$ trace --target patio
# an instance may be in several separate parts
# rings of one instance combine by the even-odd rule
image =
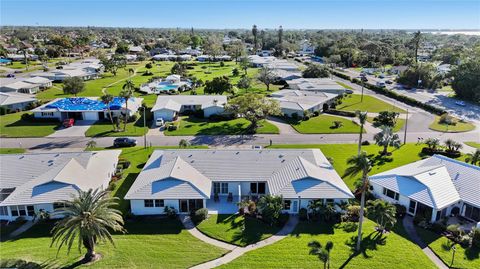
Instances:
[[[207,199],[206,201],[206,205],[209,214],[233,214],[237,212],[238,212],[238,206],[237,204],[240,200],[239,196],[233,196],[233,201],[231,202],[227,201],[228,197],[226,196],[219,196],[219,201],[215,201],[213,197],[211,199]]]
[[[459,224],[461,229],[462,229],[465,231],[470,231],[474,228],[479,226],[476,225],[480,225],[478,223],[468,220],[462,217],[461,217],[451,216],[453,217],[449,217],[447,221],[447,225],[455,224]]]

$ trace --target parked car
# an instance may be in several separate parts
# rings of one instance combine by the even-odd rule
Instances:
[[[164,120],[162,119],[164,118],[157,118],[156,121],[156,126],[159,127],[163,127],[165,124]]]
[[[385,75],[384,74],[380,74],[378,77],[382,79],[386,78],[385,77]]]
[[[346,89],[345,92],[345,93],[349,94],[353,94],[354,92],[354,91],[350,89]]]
[[[6,77],[9,78],[13,78],[16,76],[13,74],[7,74]]]
[[[134,139],[128,138],[124,138],[120,137],[122,138],[116,138],[113,143],[113,146],[116,147],[133,147],[137,145],[137,141]]]
[[[463,101],[456,101],[455,104],[461,106],[466,106],[465,102]]]
[[[385,87],[386,85],[387,84],[383,81],[379,81],[375,84],[379,87]]]
[[[361,76],[361,79],[363,82],[367,82],[368,81],[367,77],[363,76],[362,78]]]
[[[393,81],[391,80],[386,80],[385,83],[388,84],[393,84]]]
[[[22,71],[20,70],[16,70],[13,72],[17,74],[18,73],[22,73]]]
[[[363,72],[363,70],[360,74],[360,77],[366,77],[366,73]]]
[[[74,119],[72,118],[68,118],[70,119],[66,119],[63,121],[63,125],[66,129],[67,128],[74,126]]]

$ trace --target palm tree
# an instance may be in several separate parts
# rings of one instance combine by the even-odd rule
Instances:
[[[471,164],[476,165],[478,163],[480,163],[480,149],[475,149],[477,150],[473,153],[468,153],[466,158],[465,160],[466,162],[470,162]]]
[[[356,246],[356,250],[359,251],[360,249],[362,233],[363,220],[364,216],[365,198],[365,194],[367,190],[369,185],[368,178],[368,174],[371,169],[371,163],[367,156],[366,152],[363,151],[359,154],[351,157],[346,161],[349,166],[345,171],[344,176],[354,176],[360,173],[362,174],[362,185],[359,191],[361,192],[360,213],[357,242]]]
[[[383,146],[383,150],[380,155],[386,155],[388,152],[388,147],[391,146],[398,148],[401,146],[401,142],[399,136],[393,132],[393,128],[388,126],[382,125],[384,126],[380,126],[381,131],[374,136],[374,140],[375,140],[377,145],[382,146]]]
[[[457,151],[462,148],[462,144],[457,142],[452,139],[446,139],[444,143],[445,147],[447,147],[447,151]]]
[[[91,139],[93,140],[88,141],[86,144],[86,145],[88,149],[92,149],[95,148],[97,144],[95,140]]]
[[[370,219],[374,220],[377,224],[377,232],[384,233],[385,229],[393,227],[397,221],[396,216],[396,207],[392,204],[387,202],[379,199],[373,201],[369,201],[367,207],[367,215]]]
[[[258,34],[258,30],[256,25],[253,25],[252,29],[252,33],[254,41],[254,53],[256,54],[258,47],[258,40],[257,38]]]
[[[110,107],[110,104],[114,99],[113,95],[112,95],[105,93],[101,98],[102,102],[106,105],[108,111],[109,117],[111,121],[112,125],[114,131],[116,131],[116,129],[112,114]]]
[[[120,95],[123,99],[124,97],[125,103],[124,126],[123,131],[127,130],[126,129],[126,125],[128,120],[128,101],[133,95],[135,87],[135,85],[131,80],[127,80],[123,86],[122,87],[122,92],[121,90]]]
[[[362,139],[363,133],[364,125],[367,119],[367,113],[369,112],[363,112],[357,111],[357,115],[359,119],[361,129],[360,127],[360,131],[359,135],[358,150],[358,154],[360,154],[361,150]]]
[[[411,43],[412,43],[414,47],[415,59],[415,63],[419,62],[418,61],[418,52],[420,44],[422,38],[421,37],[421,32],[419,31],[414,33],[414,37],[412,38]]]
[[[52,239],[51,246],[58,245],[58,252],[65,245],[70,253],[70,251],[77,237],[78,237],[78,247],[80,252],[82,243],[87,251],[84,258],[85,263],[91,261],[97,257],[95,253],[95,245],[100,241],[108,241],[114,245],[115,244],[109,230],[125,232],[123,219],[120,211],[112,207],[118,205],[118,198],[114,197],[110,197],[108,192],[103,190],[91,190],[86,191],[78,190],[78,196],[74,196],[72,201],[61,201],[66,206],[55,210],[52,216],[61,216],[65,218],[57,222],[52,230]]]
[[[429,138],[427,139],[426,139],[424,143],[431,149],[434,150],[440,145],[440,143],[439,139],[435,138]]]
[[[328,264],[328,268],[330,268],[330,253],[333,248],[333,242],[329,241],[326,244],[324,248],[321,243],[315,240],[308,243],[308,247],[310,247],[310,249],[309,254],[317,256],[324,264],[324,269],[327,268],[327,264]]]

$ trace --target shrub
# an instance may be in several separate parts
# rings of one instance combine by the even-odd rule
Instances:
[[[330,110],[323,111],[328,114],[343,116],[348,117],[356,117],[356,113],[355,112],[347,111],[343,111],[332,109],[328,109]]]
[[[197,223],[199,223],[204,220],[208,217],[208,209],[206,208],[200,208],[194,212],[194,221]]]
[[[174,131],[178,129],[177,125],[173,124],[170,124],[167,128],[168,131]]]
[[[303,221],[307,220],[307,209],[305,208],[301,208],[299,211],[299,218],[302,222]]]
[[[462,228],[461,228],[459,224],[450,224],[452,225],[448,225],[446,229],[449,234],[450,232],[451,237],[454,241],[459,242],[461,241],[464,234],[464,232]]]
[[[431,228],[435,233],[442,234],[444,231],[445,233],[447,226],[440,222],[436,222],[432,224]]]
[[[342,225],[343,230],[346,232],[353,232],[357,230],[358,228],[358,224],[355,222],[344,222]]]
[[[439,123],[442,124],[452,125],[452,126],[456,125],[456,123],[455,118],[451,116],[446,113],[442,115],[441,116],[439,120]]]
[[[297,120],[299,119],[299,117],[298,113],[294,112],[296,113],[292,113],[291,116],[292,119]]]
[[[133,115],[128,118],[128,122],[133,122],[137,121],[138,117],[135,113],[134,115]]]
[[[332,124],[332,128],[337,129],[343,126],[343,122],[339,121],[333,121]]]
[[[224,67],[225,65],[226,64],[222,61],[219,63],[220,67]]]
[[[108,190],[111,191],[115,190],[116,186],[116,183],[113,181],[112,181],[109,183]]]
[[[362,141],[361,145],[367,146],[371,144],[370,143],[368,140],[363,140],[365,141]]]
[[[473,228],[469,234],[471,238],[472,246],[476,247],[480,249],[480,228]]]
[[[349,205],[344,213],[342,214],[341,219],[342,221],[347,222],[357,222],[359,221],[360,211],[360,206],[358,205]]]
[[[285,225],[287,222],[289,218],[289,214],[287,213],[281,213],[279,216],[279,217],[276,224],[281,227]]]
[[[403,218],[405,216],[406,212],[406,207],[400,204],[394,204],[394,205],[396,208],[396,217],[399,218]]]
[[[165,206],[164,211],[165,213],[168,217],[173,219],[174,218],[177,216],[177,212],[175,208],[167,206]]]
[[[319,116],[320,114],[320,112],[318,111],[314,111],[313,114],[315,117]]]

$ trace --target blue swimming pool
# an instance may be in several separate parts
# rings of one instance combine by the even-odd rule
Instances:
[[[174,90],[178,88],[178,85],[169,84],[165,84],[159,83],[156,87],[157,90],[160,91],[165,91]]]
[[[1,58],[0,59],[0,64],[10,63],[11,61],[12,60]]]

